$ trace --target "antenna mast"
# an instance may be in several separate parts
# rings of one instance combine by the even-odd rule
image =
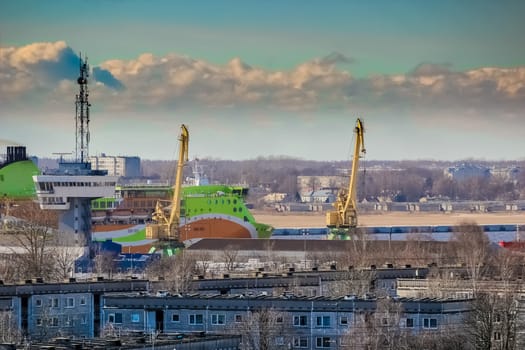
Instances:
[[[89,67],[87,63],[87,57],[83,60],[80,53],[80,74],[77,80],[79,87],[79,92],[76,96],[76,119],[75,117],[76,130],[75,134],[76,140],[75,155],[76,161],[82,163],[87,162],[89,155],[89,141],[90,137],[89,128],[89,110],[90,104],[88,101],[88,95],[89,97],[87,82],[88,84],[89,71]]]

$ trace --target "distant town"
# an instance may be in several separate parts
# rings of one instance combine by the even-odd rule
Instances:
[[[475,208],[472,210],[499,210],[504,209],[504,203],[525,200],[525,165],[523,161],[495,161],[465,160],[456,162],[423,160],[381,161],[362,160],[359,173],[358,196],[362,210],[400,210],[396,203],[412,202],[424,204],[430,202],[457,202],[461,201],[494,202],[494,204]],[[185,168],[184,173],[186,179],[191,179],[196,166],[211,183],[232,185],[241,184],[250,188],[248,201],[257,208],[274,208],[278,210],[320,210],[319,205],[326,209],[334,202],[337,191],[348,184],[350,161],[311,161],[279,156],[236,161],[230,160],[192,159]],[[168,184],[173,183],[176,161],[160,160],[142,160],[138,157],[100,155],[91,157],[93,168],[107,170],[109,175],[120,176],[122,183],[156,182]],[[39,159],[39,166],[47,168],[57,167],[55,159]],[[447,210],[446,206],[427,210]],[[308,206],[298,206],[293,203],[302,203]]]
[[[525,344],[524,246],[518,241],[499,246],[489,235],[524,230],[520,225],[479,225],[472,221],[440,228],[449,238],[437,240],[410,226],[403,239],[391,239],[392,227],[384,240],[373,233],[383,228],[350,228],[345,236],[316,235],[313,228],[293,237],[263,234],[270,227],[260,226],[259,238],[208,237],[192,241],[181,248],[135,253],[136,245],[124,235],[137,236],[140,232],[129,228],[150,225],[153,213],[142,217],[141,207],[154,205],[146,190],[170,189],[177,164],[172,161],[154,161],[131,157],[100,155],[89,158],[94,171],[105,171],[110,178],[118,178],[117,187],[130,188],[138,204],[110,216],[109,212],[119,210],[109,202],[92,201],[93,242],[87,245],[77,235],[61,231],[55,210],[41,210],[33,201],[4,199],[2,203],[2,251],[0,255],[0,337],[9,349],[95,349],[350,349],[521,349]],[[358,186],[358,211],[477,212],[506,211],[519,215],[524,208],[524,175],[521,162],[440,162],[418,161],[388,162],[362,161]],[[246,222],[249,207],[274,212],[328,212],[334,205],[338,192],[348,186],[349,162],[318,162],[280,157],[241,161],[195,159],[188,162],[183,174],[186,187],[207,183],[226,184],[232,187],[213,187],[214,193],[186,192],[183,203],[195,195],[219,215],[222,201],[225,206],[247,195],[246,208],[237,203],[228,217],[241,210]],[[61,177],[36,189],[44,194],[60,187],[81,189],[89,183],[81,176],[82,182],[67,182]],[[110,240],[98,230],[108,223],[117,230]],[[190,208],[183,204],[186,226],[192,229]],[[40,168],[53,169],[53,163],[45,159],[37,161]],[[231,198],[221,190],[234,189]],[[65,203],[52,202],[51,207]]]

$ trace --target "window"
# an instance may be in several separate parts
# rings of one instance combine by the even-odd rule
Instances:
[[[316,319],[316,323],[317,327],[330,327],[330,316],[318,316]]]
[[[306,337],[294,337],[293,340],[293,347],[296,348],[307,348],[308,346],[308,338]]]
[[[406,321],[406,328],[413,328],[414,326],[414,319],[412,318],[407,318]]]
[[[57,298],[53,298],[49,299],[49,306],[54,308],[58,308],[59,306],[59,299]]]
[[[234,318],[235,322],[237,323],[241,323],[242,321],[242,315],[238,314],[236,314]]]
[[[68,315],[64,317],[64,325],[65,327],[69,327],[73,325],[73,321],[71,317],[71,316]]]
[[[307,326],[307,316],[294,316],[293,326]]]
[[[58,327],[59,325],[59,321],[58,317],[52,317],[50,320],[50,326],[53,327]]]
[[[423,328],[437,328],[437,319],[433,318],[424,318],[423,321]]]
[[[42,326],[42,319],[41,318],[37,318],[36,321],[36,325],[38,326]]]
[[[212,314],[212,322],[210,322],[214,325],[224,325],[225,323],[225,315],[221,314]]]
[[[87,315],[81,315],[81,324],[87,324]]]
[[[86,305],[86,299],[83,295],[81,298],[80,296],[80,305]]]
[[[283,336],[279,336],[275,338],[275,344],[279,346],[285,345],[284,344],[284,338]]]
[[[348,324],[348,317],[346,316],[341,316],[340,319],[340,325],[347,326]]]
[[[108,322],[110,323],[121,324],[122,322],[122,313],[115,313],[113,314],[109,314],[108,317]]]
[[[201,314],[193,314],[189,315],[189,324],[192,325],[199,325],[203,324],[203,315]]]
[[[330,348],[331,346],[331,341],[330,337],[317,337],[316,340],[316,347],[319,348]]]
[[[140,314],[138,313],[132,313],[131,316],[131,322],[134,323],[138,323],[140,320]]]
[[[283,317],[281,316],[277,316],[276,319],[276,323],[283,323]]]
[[[501,339],[501,333],[499,332],[494,332],[493,335],[493,339],[496,341],[500,341]]]
[[[172,319],[171,317],[172,322],[180,322],[180,318],[179,314],[175,313],[173,314],[172,315]]]
[[[42,299],[39,298],[35,300],[35,306],[37,307],[41,307],[42,305]]]
[[[500,323],[501,321],[501,314],[497,313],[494,316],[494,322],[496,323]]]
[[[74,298],[70,297],[69,296],[66,300],[66,304],[65,306],[66,308],[70,308],[74,307]]]

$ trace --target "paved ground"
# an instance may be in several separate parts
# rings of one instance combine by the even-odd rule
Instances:
[[[360,226],[381,226],[410,225],[455,225],[465,221],[474,222],[480,225],[489,224],[525,224],[525,212],[509,213],[411,213],[397,212],[395,213],[363,214],[359,216],[358,220]],[[325,213],[282,213],[263,211],[255,211],[251,210],[257,222],[268,224],[276,228],[309,227],[325,227]]]

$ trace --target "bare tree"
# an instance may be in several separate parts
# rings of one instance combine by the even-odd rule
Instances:
[[[487,271],[488,262],[490,258],[489,249],[490,240],[482,228],[474,222],[463,221],[455,230],[452,237],[452,243],[455,249],[457,258],[464,263],[468,274],[471,281],[474,293],[478,290],[478,282],[484,275]]]
[[[347,259],[348,257],[348,265],[351,265],[355,267],[369,267],[371,262],[373,258],[371,256],[373,252],[369,248],[369,236],[365,230],[367,229],[359,228],[353,231],[351,238],[352,240],[352,251],[348,252]]]
[[[462,327],[457,325],[453,326],[445,327],[439,331],[423,331],[415,333],[405,333],[406,337],[406,343],[399,349],[406,350],[418,349],[433,350],[470,350],[474,349],[465,340],[465,335]]]
[[[159,260],[151,264],[147,269],[147,275],[149,279],[159,278],[164,281],[159,284],[159,289],[164,289],[174,293],[188,293],[191,289],[191,282],[195,273],[195,259],[183,250],[176,255],[170,257],[168,256],[164,256]]]
[[[19,343],[22,339],[22,333],[18,327],[16,323],[16,318],[12,311],[0,311],[0,343],[11,343],[15,344]]]
[[[457,350],[470,349],[465,342],[464,335],[461,328],[444,328],[440,331],[431,331],[427,332],[423,331],[413,332],[413,329],[404,327],[403,322],[403,309],[401,303],[395,300],[388,298],[382,298],[377,300],[376,308],[375,312],[367,311],[356,313],[354,319],[354,323],[347,333],[342,338],[341,344],[340,348],[348,350],[410,350],[414,349],[437,350]]]
[[[349,295],[362,296],[368,293],[372,290],[376,274],[374,270],[358,269],[353,269],[344,273],[345,277],[336,281],[333,281],[328,284],[327,293],[330,296],[336,296]]]
[[[34,203],[25,203],[24,205],[17,208],[15,215],[21,219],[14,224],[11,229],[18,244],[22,249],[22,252],[17,254],[18,261],[21,263],[20,267],[22,274],[25,278],[38,277],[51,278],[53,271],[53,262],[50,245],[56,232],[57,219],[57,215],[55,211],[42,210]]]
[[[244,315],[244,319],[234,325],[230,330],[232,333],[242,335],[240,350],[262,350],[289,349],[291,344],[290,330],[284,325],[292,323],[288,313],[280,312],[274,309],[263,308],[263,309],[249,311]]]
[[[375,312],[363,312],[355,315],[354,323],[348,333],[342,338],[342,348],[345,349],[359,350],[363,349],[370,350],[395,350],[403,348],[406,344],[406,333],[403,332],[400,324],[401,316],[403,311],[401,303],[389,298],[382,298],[377,300]]]
[[[116,269],[115,254],[108,251],[100,251],[95,255],[93,260],[94,266],[94,272],[100,275],[105,275],[111,279],[114,273],[116,273],[117,267]]]
[[[468,328],[469,340],[476,349],[486,349],[509,350],[522,349],[525,341],[520,331],[525,328],[525,321],[520,315],[522,306],[521,291],[523,287],[521,278],[523,257],[507,252],[501,252],[493,257],[492,266],[494,274],[499,279],[489,287],[494,290],[478,290],[473,301],[470,316],[467,322]]]
[[[72,272],[74,272],[74,265],[76,260],[83,254],[84,240],[78,240],[73,234],[60,231],[53,238],[51,253],[53,257],[54,267],[54,280],[62,280],[71,276]]]
[[[226,267],[227,271],[233,271],[236,267],[237,266],[239,250],[237,246],[233,245],[228,245],[223,252],[223,257]]]
[[[212,257],[210,253],[208,252],[202,252],[198,253],[192,253],[191,256],[192,258],[195,262],[195,273],[204,277],[206,277],[207,274],[209,269],[212,262]]]
[[[504,293],[500,294],[488,292],[478,292],[476,298],[472,306],[471,316],[468,321],[468,333],[470,342],[476,349],[485,350],[499,349],[506,350],[522,349],[523,343],[523,339],[518,338],[518,330],[522,330],[525,325],[520,318],[518,310],[520,301],[517,293]]]
[[[0,275],[3,282],[13,282],[22,277],[18,274],[20,273],[18,266],[21,265],[17,263],[18,257],[17,255],[9,254],[0,254]]]

